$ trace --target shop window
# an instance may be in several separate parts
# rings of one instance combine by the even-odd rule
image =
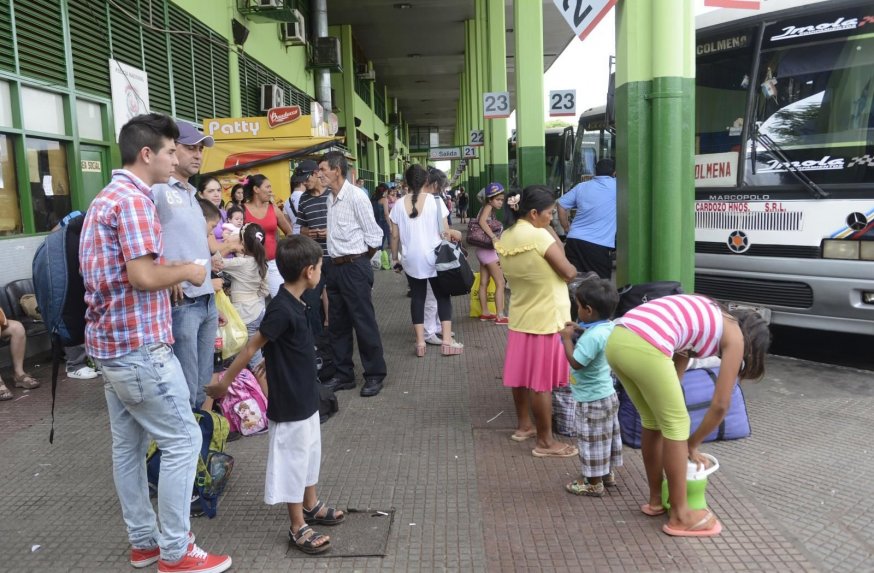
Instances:
[[[80,138],[95,140],[104,140],[103,124],[101,110],[101,106],[95,103],[83,100],[77,100],[77,120],[79,135]]]
[[[71,211],[71,200],[65,146],[62,142],[33,138],[26,138],[26,151],[33,211],[35,232],[45,232],[50,230],[67,214]]]
[[[23,233],[22,222],[17,187],[14,152],[11,138],[4,134],[0,134],[0,236]]]
[[[65,134],[65,116],[63,106],[63,100],[60,94],[39,90],[22,86],[21,95],[24,128],[31,131],[63,135]]]
[[[10,87],[8,83],[0,81],[0,126],[13,127]]]

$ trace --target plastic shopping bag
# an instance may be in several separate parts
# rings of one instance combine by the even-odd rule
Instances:
[[[381,250],[381,266],[382,270],[390,270],[391,266],[389,251],[385,250]]]
[[[470,301],[470,310],[469,317],[477,318],[483,314],[478,294],[480,285],[480,273],[474,273],[474,282],[471,290]],[[488,314],[496,314],[496,305],[495,300],[496,286],[494,280],[490,277],[487,293]]]
[[[248,332],[246,327],[227,295],[222,291],[216,292],[216,306],[218,310],[226,319],[226,324],[219,327],[223,339],[222,358],[227,359],[233,357],[241,351],[248,341]]]

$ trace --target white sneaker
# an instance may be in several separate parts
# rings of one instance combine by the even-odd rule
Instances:
[[[72,371],[67,371],[67,377],[74,379],[80,379],[84,380],[97,378],[99,374],[97,371],[89,366],[85,365],[76,370]]]

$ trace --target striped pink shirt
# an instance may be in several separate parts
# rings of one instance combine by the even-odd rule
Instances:
[[[641,305],[629,311],[622,317],[616,320],[616,324],[625,327],[643,338],[671,358],[675,352],[693,352],[695,357],[707,357],[717,354],[723,330],[723,320],[721,308],[713,301],[706,297],[694,295],[674,295],[656,299]]]

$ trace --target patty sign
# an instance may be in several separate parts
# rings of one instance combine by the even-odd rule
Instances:
[[[300,106],[294,105],[293,106],[275,107],[268,110],[267,115],[268,126],[272,128],[293,122],[300,118],[302,114]]]

